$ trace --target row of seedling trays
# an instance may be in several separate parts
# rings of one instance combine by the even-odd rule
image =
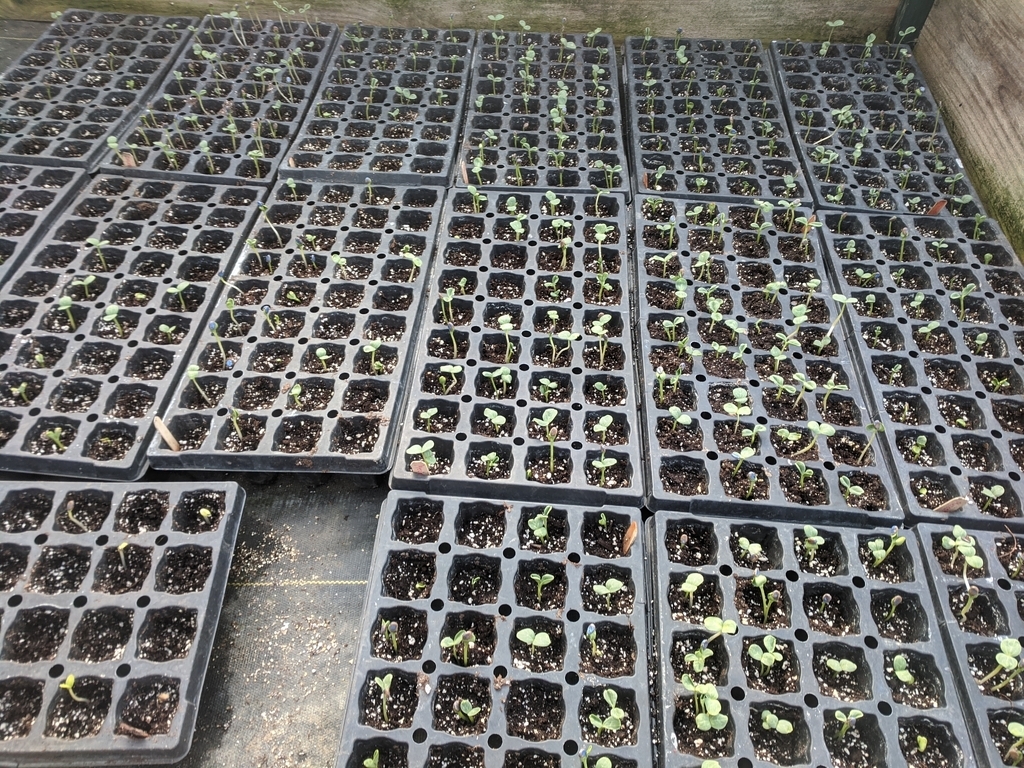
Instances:
[[[624,82],[628,108],[633,182],[639,192],[693,195],[702,199],[775,198],[799,199],[809,195],[773,77],[774,68],[770,56],[757,40],[729,41],[704,39],[631,37],[625,41]]]
[[[1013,250],[990,221],[969,217],[831,213],[825,213],[822,230],[833,258],[834,284],[845,296],[856,300],[847,316],[857,345],[864,388],[877,394],[879,411],[908,513],[915,519],[955,519],[990,528],[1001,528],[1006,520],[1021,519],[1020,480],[1024,465],[1024,415],[1020,401],[1024,386],[1020,373],[1024,364],[1024,279]]]
[[[390,495],[382,508],[338,763],[339,768],[359,768],[368,764],[401,768],[458,764],[472,768],[561,767],[581,764],[634,768],[650,764],[651,711],[647,694],[646,590],[639,511],[621,508],[592,509],[439,497],[397,492]]]
[[[137,478],[143,471],[154,418],[161,411],[222,289],[220,274],[235,258],[264,194],[264,189],[155,181],[100,175],[78,194],[31,251],[9,273],[0,308],[0,452],[8,469],[126,480]]]
[[[438,256],[425,305],[412,390],[392,482],[397,487],[434,492],[494,494],[507,498],[604,501],[639,505],[643,495],[641,434],[632,422],[637,393],[630,322],[631,259],[628,246],[626,204],[620,195],[482,191],[475,189],[449,194],[437,248]]]
[[[370,173],[393,184],[449,184],[461,128],[475,32],[468,30],[415,30],[354,25],[343,29],[342,39],[327,64],[322,86],[314,100],[305,121],[297,132],[288,157],[288,173],[298,178],[361,181]]]
[[[259,470],[315,470],[385,472],[391,466],[405,395],[444,194],[440,188],[288,181],[275,186],[259,217],[198,346],[193,353],[165,417],[176,444],[156,440],[149,456],[154,467]]]
[[[171,762],[183,758],[190,746],[202,688],[217,624],[245,494],[234,484],[81,485],[49,482],[41,484],[0,484],[0,597],[0,736],[5,760],[20,765],[92,766],[97,764]]]
[[[842,318],[848,308],[829,291],[829,277],[811,212],[793,204],[701,202],[640,196],[636,200],[637,294],[646,431],[651,459],[648,478],[653,508],[713,510],[720,505],[771,508],[812,516],[838,509],[845,519],[902,519],[899,503],[857,375]]]
[[[292,22],[284,26],[272,21],[258,22],[243,19],[208,16],[203,19],[141,115],[114,140],[101,168],[143,177],[264,184],[272,181],[317,89],[338,30],[332,25]]]
[[[606,191],[630,192],[628,163],[621,125],[623,115],[619,97],[619,77],[612,38],[597,31],[589,34],[545,34],[530,32],[525,23],[520,31],[506,33],[496,29],[481,33],[474,54],[466,130],[457,171],[459,185],[555,189],[587,189],[594,186]]]
[[[104,138],[116,132],[143,106],[188,40],[186,28],[198,22],[193,18],[175,18],[68,10],[4,73],[0,83],[4,104],[0,117],[0,160],[83,168],[90,167],[104,147]]]

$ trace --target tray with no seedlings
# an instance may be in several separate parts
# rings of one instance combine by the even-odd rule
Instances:
[[[640,192],[691,195],[712,200],[765,197],[797,199],[808,196],[799,159],[778,96],[771,57],[757,40],[725,40],[631,37],[625,43],[625,68],[634,186]]]
[[[360,181],[370,174],[378,181],[393,184],[450,184],[465,107],[465,98],[475,33],[470,30],[430,30],[352,25],[343,29],[341,42],[328,63],[322,85],[287,156],[288,173],[302,179]]]
[[[1019,764],[1024,744],[1024,680],[1021,676],[1021,640],[1024,636],[1024,538],[1007,533],[966,530],[958,525],[920,524],[918,528],[922,553],[929,573],[936,610],[941,619],[953,674],[960,687],[962,706],[972,724],[976,750],[992,767]]]
[[[391,465],[405,398],[406,379],[444,194],[441,189],[285,181],[275,187],[226,286],[222,300],[192,357],[164,419],[182,450],[172,450],[163,439],[155,442],[150,452],[151,464],[161,468],[359,472],[385,472]]]
[[[221,289],[218,273],[231,265],[266,189],[174,183],[99,175],[74,198],[33,252],[11,274],[0,305],[0,452],[6,469],[128,481],[142,475],[154,417],[165,402]]]
[[[0,593],[5,603],[0,615],[0,746],[5,764],[83,766],[174,762],[188,753],[222,602],[245,493],[234,483],[129,485],[54,483],[0,483]]]
[[[392,477],[393,488],[513,498],[638,505],[643,495],[640,433],[635,429],[636,395],[629,304],[632,265],[626,239],[626,205],[619,195],[524,193],[460,191],[448,197],[436,265],[431,281],[410,399],[402,430],[401,452]]]
[[[776,42],[771,45],[795,142],[799,145],[808,180],[819,206],[903,213],[925,213],[937,204],[951,204],[958,199],[977,199],[926,83],[907,46]]]
[[[698,202],[641,196],[636,201],[638,292],[646,430],[652,460],[649,466],[650,504],[657,509],[672,508],[723,514],[741,507],[781,510],[802,519],[903,520],[898,497],[877,444],[877,434],[860,389],[842,321],[848,299],[832,297],[812,215],[795,204]]]
[[[623,118],[619,97],[619,74],[611,36],[598,33],[561,35],[530,32],[525,22],[519,32],[499,32],[496,28],[482,33],[474,54],[467,123],[458,172],[459,185],[536,188],[586,189],[596,187],[606,191],[630,192],[628,162],[621,125]]]
[[[656,565],[654,609],[657,617],[652,654],[660,671],[660,733],[665,765],[697,768],[705,758],[723,766],[828,765],[856,768],[897,764],[923,768],[975,765],[967,729],[959,711],[955,686],[943,677],[947,662],[914,534],[894,529],[819,528],[736,519],[712,521],[678,513],[663,513],[650,520],[649,561]]]
[[[69,198],[87,178],[83,171],[32,166],[17,164],[0,164],[0,287],[4,284],[10,271],[46,230],[51,222],[62,209]]]
[[[5,100],[0,122],[0,160],[76,168],[90,168],[103,150],[103,138],[117,132],[137,112],[188,40],[186,28],[198,21],[194,18],[103,13],[81,10],[67,10],[0,78],[0,94]]]
[[[914,519],[960,521],[971,526],[1024,529],[1021,476],[1024,471],[1024,379],[1024,275],[1012,249],[990,219],[827,212],[822,222],[837,286],[855,301],[847,315],[854,327],[866,389],[875,393],[908,512]]]
[[[257,21],[224,16],[206,16],[167,76],[160,82],[142,114],[122,131],[118,140],[111,140],[101,166],[104,170],[145,177],[218,183],[270,184],[295,135],[318,85],[338,31],[335,25],[289,21]]]
[[[393,492],[382,508],[337,768],[446,766],[457,764],[472,768],[567,768],[581,764],[631,768],[650,766],[650,702],[647,689],[646,594],[638,509],[507,503]]]

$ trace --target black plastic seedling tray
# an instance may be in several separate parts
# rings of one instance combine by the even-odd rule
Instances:
[[[475,201],[469,190],[449,195],[424,317],[412,385],[392,487],[429,492],[568,502],[639,504],[643,496],[641,436],[635,425],[637,393],[630,322],[631,259],[628,247],[626,205],[619,195],[601,195],[598,211],[596,194],[551,194],[557,205],[541,193],[488,191]],[[537,423],[548,409],[556,412],[548,428]],[[416,452],[431,442],[426,463]],[[552,433],[555,471],[551,469]],[[603,472],[593,462],[606,462]],[[594,428],[603,418],[605,430]]]
[[[603,190],[629,193],[630,187],[616,56],[611,36],[599,34],[546,34],[524,31],[506,32],[482,31],[474,53],[472,78],[468,97],[469,113],[457,176],[458,185],[553,189],[590,189],[593,185]],[[524,59],[530,59],[528,75]]]
[[[1021,705],[1024,692],[1020,678],[1002,686],[1014,671],[997,672],[984,683],[979,682],[1000,666],[995,657],[1003,641],[1010,639],[1011,644],[1024,636],[1024,580],[1021,569],[1024,540],[1005,533],[984,532],[972,529],[953,532],[953,525],[922,524],[917,527],[922,555],[930,576],[935,610],[942,627],[953,676],[960,688],[962,710],[966,712],[981,762],[995,768],[1013,763],[1007,756],[1011,746],[1018,740],[1007,730],[1007,723],[1024,723],[1024,710]],[[982,558],[981,569],[965,563],[965,552],[952,543],[959,539],[961,545],[974,548],[974,555]],[[965,617],[968,585],[979,590]],[[943,539],[953,547],[946,549]]]
[[[216,331],[206,330],[189,363],[197,367],[195,379],[182,378],[164,420],[183,448],[175,452],[162,440],[155,441],[149,456],[155,467],[263,471],[386,472],[391,466],[406,394],[407,382],[444,194],[442,189],[314,183],[285,181],[276,185],[211,319],[218,325]]]
[[[84,172],[67,169],[59,169],[16,164],[0,164],[0,287],[4,284],[10,271],[46,230],[68,199],[87,178]]]
[[[216,631],[245,494],[235,483],[119,485],[0,483],[0,594],[5,602],[0,619],[0,744],[0,764],[7,766],[51,765],[80,766],[164,763],[181,759],[190,749],[204,679]]]
[[[353,25],[346,27],[327,66],[323,82],[287,156],[287,173],[297,178],[358,182],[369,176],[382,183],[415,185],[432,184],[447,186],[451,181],[465,109],[465,98],[475,35],[472,30],[432,30]]]
[[[873,415],[859,384],[847,334],[831,291],[818,236],[805,228],[811,211],[767,205],[766,213],[753,204],[668,199],[640,196],[636,199],[637,303],[647,442],[651,461],[647,467],[651,508],[738,515],[737,509],[761,509],[813,521],[902,521],[900,502],[876,438],[869,448]]]
[[[133,480],[143,473],[154,418],[170,394],[222,288],[218,273],[231,267],[266,189],[166,182],[100,175],[76,196],[35,249],[10,275],[0,305],[0,451],[5,469],[115,480]]]
[[[832,44],[822,56],[820,43],[774,42],[772,48],[793,136],[800,149],[804,166],[818,206],[901,213],[925,213],[942,200],[951,205],[957,197],[969,195],[978,200],[923,77],[906,46],[873,46]]]
[[[104,148],[105,138],[117,132],[138,111],[188,40],[187,28],[198,21],[194,18],[104,13],[82,10],[67,10],[0,78],[0,95],[5,100],[0,115],[0,161],[79,168],[92,166]]]
[[[258,23],[247,19],[207,16],[155,91],[142,114],[120,133],[118,150],[107,150],[101,166],[104,170],[140,176],[212,183],[271,184],[305,115],[338,34],[337,26],[317,23],[268,21]]]
[[[664,765],[698,768],[704,759],[718,759],[720,766],[817,765],[928,765],[917,752],[919,734],[927,739],[926,751],[936,752],[951,765],[974,765],[970,738],[958,705],[955,684],[943,675],[948,668],[938,622],[931,610],[928,580],[912,531],[898,531],[905,539],[877,567],[867,542],[880,541],[883,552],[891,544],[892,530],[831,527],[809,532],[802,526],[741,519],[712,521],[677,513],[662,513],[650,521],[648,562],[653,564],[656,619],[651,658],[660,676],[660,737]],[[728,721],[723,730],[700,731],[694,726],[694,696],[681,682],[685,673],[695,684],[714,686]],[[842,725],[834,715],[856,709],[864,714],[841,742],[835,737]],[[771,651],[769,634],[780,657],[766,668],[749,653],[752,646]],[[793,724],[792,734],[781,734],[763,726],[764,711]],[[763,605],[754,577],[766,577],[765,593],[780,592],[765,621]],[[895,676],[894,658],[902,656],[916,682],[905,684]],[[717,635],[704,622],[706,616],[733,623],[734,632]],[[812,562],[802,546],[809,534],[822,539]],[[702,670],[695,670],[691,654],[712,651]],[[892,618],[887,617],[894,598],[899,598]],[[853,755],[840,755],[843,744]]]
[[[866,391],[874,392],[908,513],[915,520],[953,520],[984,528],[1023,527],[1021,474],[1024,470],[1024,379],[1024,274],[1013,251],[993,222],[967,218],[826,212],[822,221],[837,288],[858,301],[849,314]],[[986,495],[998,487],[1004,490],[998,498]]]
[[[566,768],[607,756],[615,768],[639,768],[652,763],[650,701],[647,688],[646,601],[642,543],[638,537],[622,552],[623,539],[640,533],[639,510],[529,505],[392,492],[382,508],[337,768],[360,768],[377,753],[381,767],[460,765],[470,768],[495,768],[527,765]],[[588,714],[609,715],[608,689],[617,695],[616,706],[624,711],[619,728],[598,733]],[[517,637],[524,628],[547,634],[551,645],[533,648]],[[473,723],[454,714],[452,705],[464,699],[481,708]],[[379,684],[389,674],[392,680],[388,722],[383,722]],[[466,629],[475,633],[473,649],[443,643]],[[591,589],[614,578],[624,586],[606,599]],[[546,539],[538,538],[529,521],[539,519],[547,509]],[[543,586],[540,601],[530,573],[554,576]],[[598,655],[591,653],[590,627]]]
[[[708,200],[800,198],[808,195],[798,154],[791,138],[773,74],[773,61],[759,41],[629,37],[625,43],[624,79],[627,98],[633,186],[638,193],[692,195]]]

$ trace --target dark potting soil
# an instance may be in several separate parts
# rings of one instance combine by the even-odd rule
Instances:
[[[121,594],[140,590],[150,570],[152,562],[152,548],[129,544],[127,546],[107,547],[104,552],[96,568],[92,590],[111,594]]]
[[[166,549],[156,576],[155,589],[172,594],[184,594],[202,591],[212,570],[212,549],[208,547],[183,546]]]
[[[61,690],[51,708],[44,734],[45,736],[65,739],[79,739],[95,735],[101,729],[112,700],[112,680],[95,677],[79,677],[74,682],[74,693],[79,700],[74,699],[67,690]]]
[[[785,582],[768,579],[763,587],[765,597],[762,601],[761,590],[753,584],[752,579],[741,579],[737,579],[735,597],[736,609],[742,624],[767,629],[781,628],[790,626],[791,607]],[[771,599],[772,593],[778,593],[776,598],[765,615],[764,603]]]
[[[418,690],[416,676],[408,673],[382,671],[378,673],[371,672],[364,683],[360,696],[360,722],[379,730],[388,730],[410,727],[418,702]],[[377,680],[385,681],[390,673],[391,679],[387,693]]]
[[[398,600],[412,600],[423,599],[429,596],[436,576],[435,555],[411,550],[392,553],[385,564],[382,581],[386,595]]]
[[[454,601],[472,605],[492,604],[496,602],[501,583],[500,562],[493,558],[473,555],[456,559],[449,571],[448,584],[448,599]]]
[[[48,607],[21,609],[16,615],[4,639],[2,657],[6,660],[22,663],[30,663],[54,658],[67,632],[69,617],[69,611]]]
[[[0,682],[0,742],[25,736],[30,732],[33,724],[41,709],[44,684],[42,680],[31,680],[27,678],[16,678]]]
[[[119,608],[104,608],[84,612],[73,633],[69,658],[93,663],[120,659],[131,636],[134,622],[132,610]]]
[[[89,548],[70,545],[43,547],[40,555],[33,566],[29,583],[30,590],[46,594],[58,594],[77,591],[89,570],[91,562]]]
[[[372,655],[389,661],[398,662],[420,659],[427,637],[427,622],[425,612],[401,607],[380,610],[373,626],[371,638]]]
[[[872,590],[870,608],[871,616],[881,636],[900,642],[910,643],[921,642],[928,639],[928,632],[926,616],[916,595],[905,593],[895,590]],[[893,598],[899,599],[893,611]]]
[[[115,530],[122,533],[136,534],[159,529],[168,510],[169,498],[169,493],[163,491],[149,490],[125,493],[115,517]]]
[[[506,525],[506,509],[502,506],[482,503],[462,504],[456,522],[456,538],[459,545],[482,549],[497,547],[503,541]]]
[[[743,655],[741,661],[748,685],[757,690],[774,695],[779,695],[798,692],[800,684],[797,661],[792,643],[776,638],[775,652],[781,655],[782,659],[774,662],[767,667],[759,661],[754,660],[748,653],[750,647],[755,644],[765,649],[764,637],[745,639],[743,643]]]
[[[637,647],[632,628],[608,621],[602,621],[595,626],[596,634],[593,646],[587,636],[580,638],[580,672],[589,673],[606,677],[628,677],[633,675],[636,668]]]
[[[534,742],[560,738],[565,715],[565,702],[560,685],[539,680],[517,681],[511,682],[505,702],[506,729],[509,735]]]
[[[564,606],[568,587],[565,565],[544,559],[535,559],[520,562],[513,585],[518,605],[534,610],[547,611],[561,610]],[[549,575],[553,580],[543,583]]]
[[[404,499],[399,502],[399,507],[395,514],[393,522],[393,535],[396,540],[411,544],[419,544],[437,541],[443,522],[443,504],[438,501],[426,499],[421,500],[413,499]]]
[[[127,691],[119,706],[119,720],[113,732],[135,738],[148,738],[154,735],[168,733],[179,703],[179,680],[163,677],[149,677],[130,682]]]
[[[138,640],[138,657],[152,661],[161,662],[184,658],[188,655],[195,638],[197,626],[197,610],[173,607],[151,611],[147,615]]]

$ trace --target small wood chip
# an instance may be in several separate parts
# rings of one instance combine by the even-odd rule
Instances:
[[[122,722],[117,725],[115,732],[116,734],[130,736],[138,738],[148,738],[152,735],[147,732],[123,722]]]
[[[628,555],[630,548],[636,540],[638,535],[638,524],[634,519],[630,524],[623,538],[622,549],[622,555]]]
[[[963,497],[957,497],[950,499],[935,507],[933,511],[942,514],[949,514],[963,509],[970,500],[967,496]]]
[[[175,452],[181,452],[181,446],[173,434],[159,416],[155,416],[153,420],[155,427],[170,449]]]
[[[931,216],[937,215],[946,207],[947,203],[947,199],[941,199],[933,205],[928,211],[926,215]]]
[[[410,463],[410,470],[415,474],[424,476],[429,475],[429,467],[425,461],[421,460],[415,460]]]

